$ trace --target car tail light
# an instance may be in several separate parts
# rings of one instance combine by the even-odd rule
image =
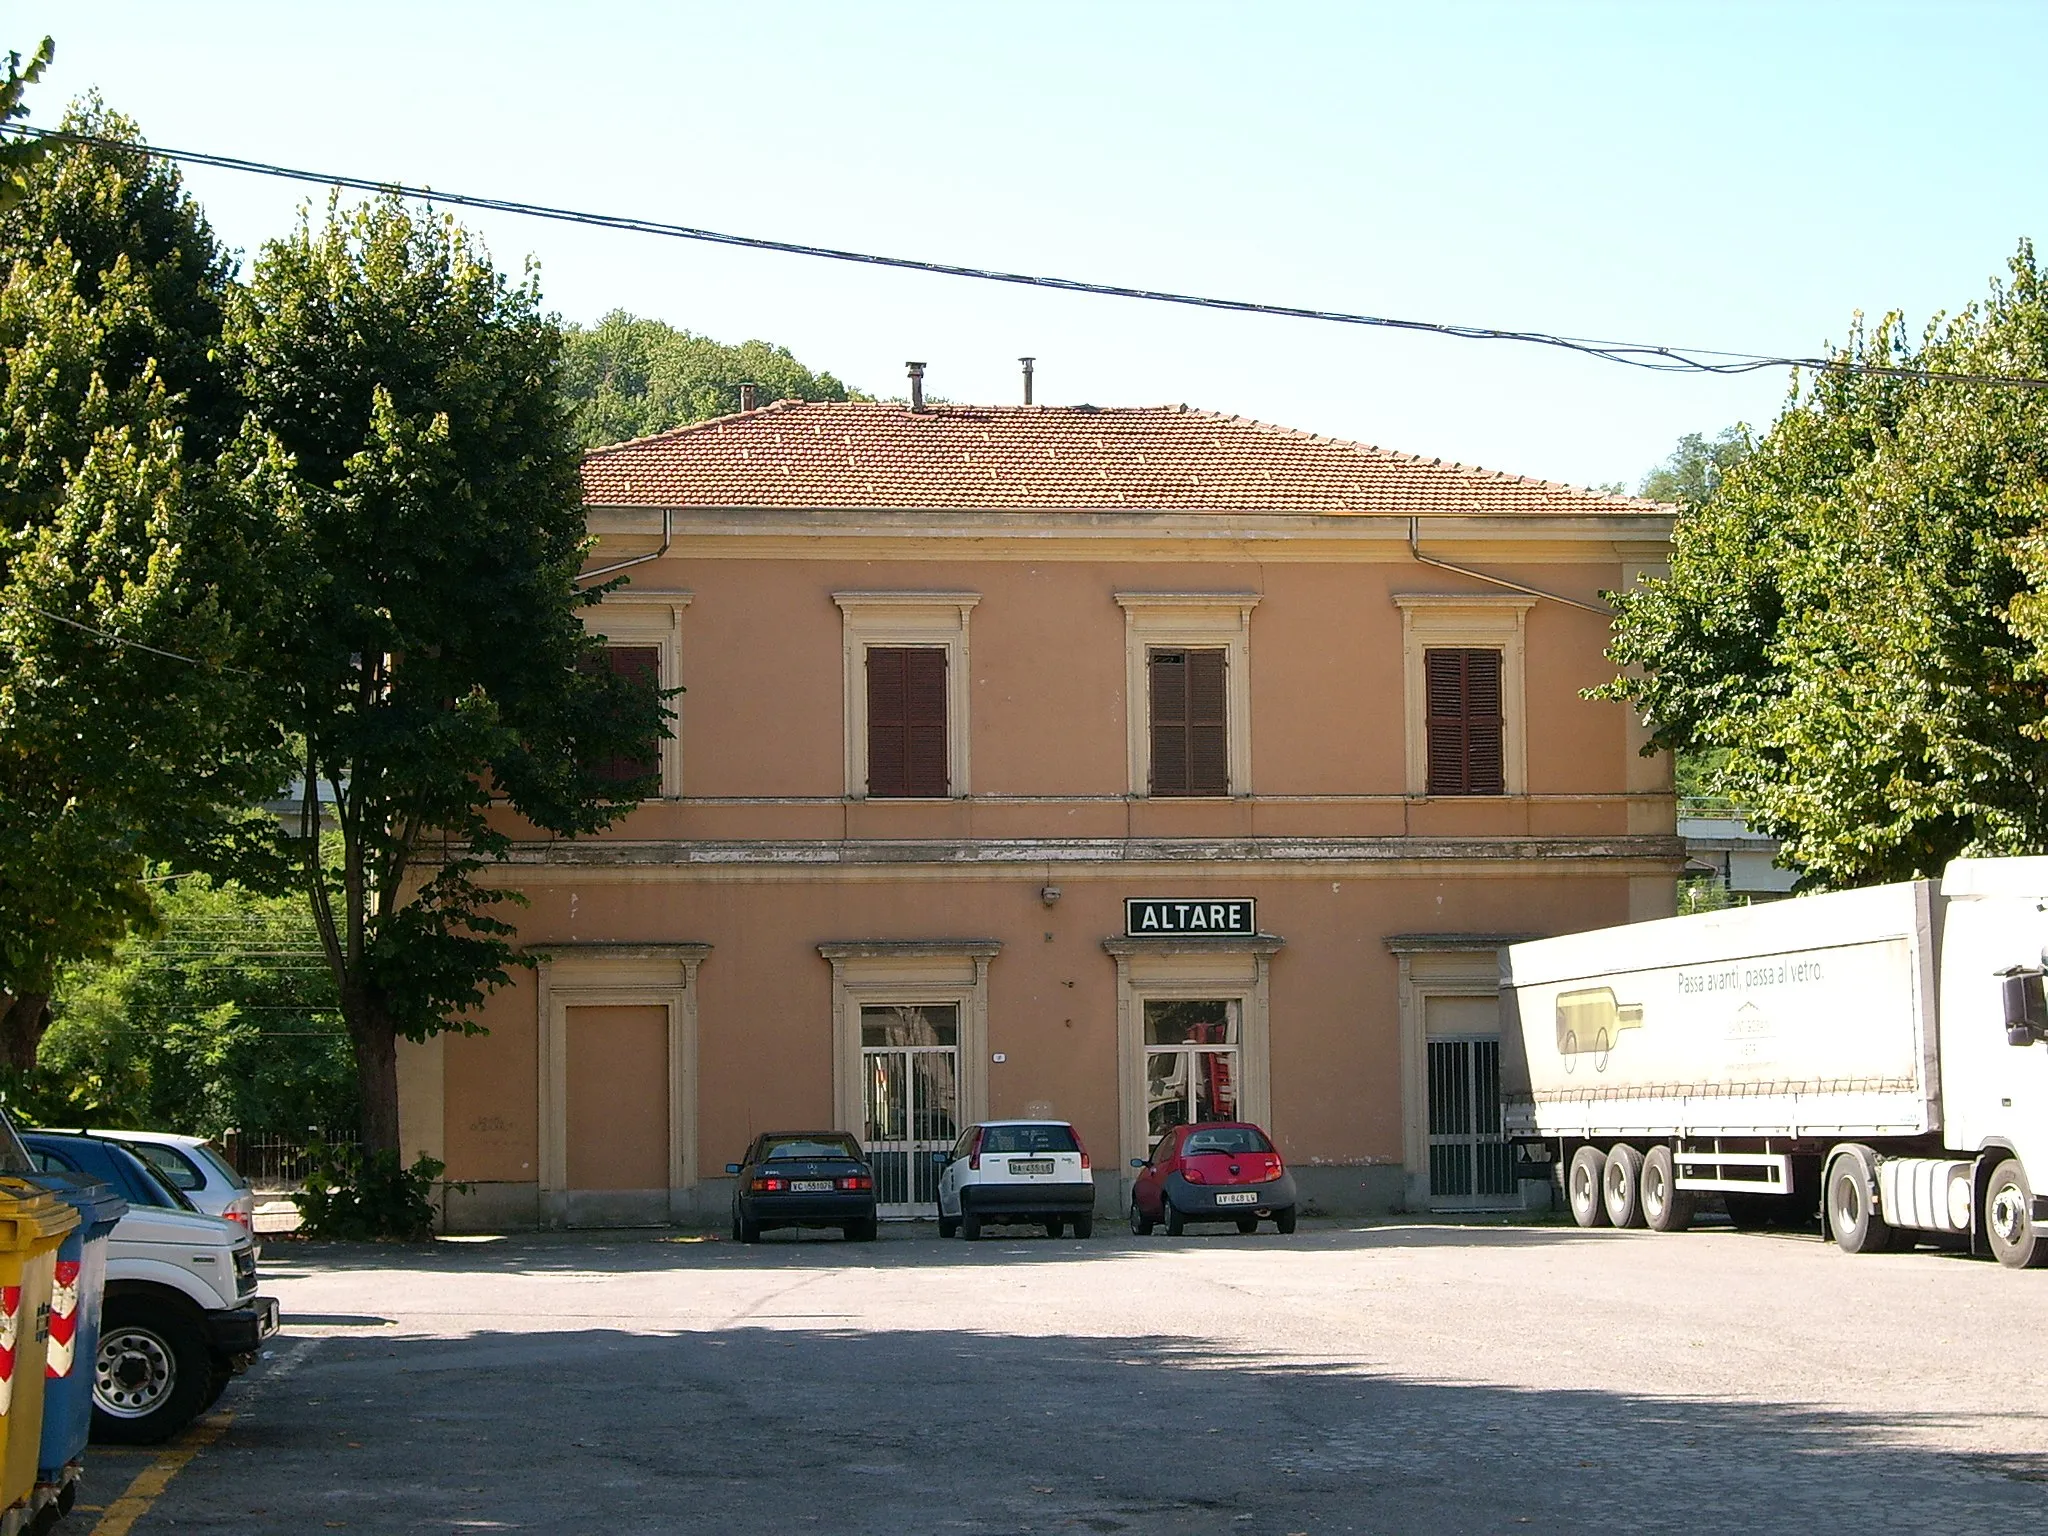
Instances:
[[[781,1177],[767,1176],[753,1179],[750,1187],[753,1192],[778,1192],[785,1191],[787,1187],[787,1180]]]
[[[870,1176],[864,1175],[852,1175],[841,1177],[838,1181],[838,1187],[843,1190],[851,1190],[856,1191],[873,1189],[873,1182]]]
[[[981,1147],[983,1132],[978,1129],[975,1134],[975,1138],[970,1151],[969,1164],[970,1170],[979,1170],[981,1166]]]
[[[1079,1152],[1080,1168],[1084,1171],[1090,1171],[1091,1163],[1089,1154],[1079,1133],[1076,1129],[1073,1133],[1076,1148]]]
[[[231,1209],[222,1213],[223,1218],[246,1228],[252,1227],[251,1216],[247,1213]]]
[[[1193,1164],[1184,1164],[1181,1171],[1186,1182],[1193,1184],[1206,1184],[1206,1178],[1202,1170]]]
[[[1284,1172],[1284,1162],[1278,1155],[1270,1155],[1266,1159],[1265,1179],[1270,1180],[1279,1178]]]

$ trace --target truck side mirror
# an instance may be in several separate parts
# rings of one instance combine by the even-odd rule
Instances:
[[[2004,1018],[2008,1043],[2013,1046],[2027,1046],[2040,1039],[2048,1039],[2048,995],[2044,995],[2043,971],[2038,968],[2015,967],[2001,974]]]

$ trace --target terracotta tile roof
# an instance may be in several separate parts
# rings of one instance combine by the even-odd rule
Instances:
[[[1666,510],[1658,504],[1426,458],[1182,406],[1144,407],[935,405],[918,414],[896,403],[785,402],[593,451],[582,462],[586,502],[606,506],[1239,512],[1426,515],[1518,514],[1626,514]]]

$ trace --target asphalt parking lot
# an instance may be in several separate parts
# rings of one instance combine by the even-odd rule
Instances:
[[[896,1227],[874,1245],[782,1237],[756,1247],[655,1232],[440,1242],[425,1250],[273,1242],[263,1267],[289,1318],[267,1362],[223,1399],[223,1413],[166,1460],[96,1452],[75,1530],[272,1532],[1197,1533],[1568,1531],[2022,1531],[2048,1519],[2048,1374],[2039,1344],[2048,1277],[1932,1252],[1852,1259],[1813,1239],[1708,1231],[1666,1236],[1559,1228],[1320,1223],[1294,1235],[1054,1239],[1020,1233],[970,1245]]]

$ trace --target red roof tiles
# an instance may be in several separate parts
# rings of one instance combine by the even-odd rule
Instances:
[[[582,461],[586,502],[605,506],[1238,512],[1411,515],[1626,514],[1664,509],[1657,504],[1435,460],[1181,406],[1145,407],[935,405],[919,413],[897,404],[787,401],[594,451]]]

